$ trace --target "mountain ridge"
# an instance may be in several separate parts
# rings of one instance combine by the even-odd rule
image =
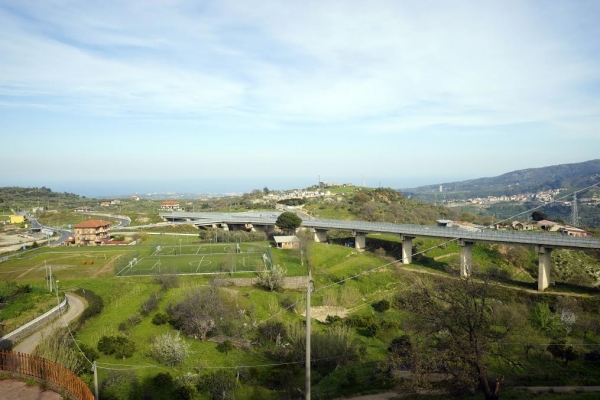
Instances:
[[[456,195],[458,199],[471,197],[499,195],[510,195],[528,192],[535,192],[554,189],[581,189],[600,182],[600,159],[596,159],[578,163],[559,164],[545,167],[533,168],[512,171],[495,177],[488,177],[422,186],[414,188],[402,189],[403,194],[420,200],[433,201],[426,195],[436,193],[435,197],[438,201],[440,196]],[[440,185],[443,190],[440,192]]]

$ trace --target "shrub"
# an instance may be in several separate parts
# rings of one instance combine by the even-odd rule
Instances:
[[[141,317],[139,313],[134,313],[136,314],[132,314],[128,319],[127,322],[129,325],[129,327],[133,327],[141,322]]]
[[[278,336],[283,339],[286,335],[286,331],[285,327],[282,322],[268,322],[264,324],[259,326],[258,331],[259,336],[259,340],[264,341],[270,341],[275,342]]]
[[[366,316],[352,316],[348,317],[345,321],[347,326],[354,327],[366,327],[370,325],[376,324],[376,320],[375,320],[374,316],[370,315]]]
[[[90,290],[79,289],[74,292],[78,295],[85,298],[88,302],[88,306],[79,317],[78,322],[79,324],[83,324],[86,320],[92,317],[100,314],[103,310],[104,305],[102,298]]]
[[[329,315],[326,318],[326,323],[330,324],[334,324],[338,323],[342,321],[342,318],[338,316],[334,315],[335,316]]]
[[[97,349],[101,352],[106,355],[113,355],[117,358],[127,358],[132,356],[135,349],[135,343],[125,337],[121,336],[103,336],[99,341],[97,345]]]
[[[577,354],[573,346],[567,345],[565,340],[554,340],[548,345],[547,350],[554,356],[552,357],[558,358],[564,360],[564,366],[566,367],[568,364],[568,362],[577,359]]]
[[[166,291],[170,288],[177,287],[178,285],[178,275],[174,274],[160,274],[155,276],[155,281],[161,285],[161,289],[162,291]]]
[[[162,325],[166,324],[169,320],[169,316],[167,314],[159,312],[160,313],[155,314],[152,320],[152,323],[155,325]]]
[[[21,294],[30,293],[32,292],[32,289],[30,285],[28,284],[19,285],[21,284],[17,285],[17,294]]]
[[[234,349],[234,346],[232,342],[228,340],[225,340],[217,345],[216,348],[219,352],[223,353],[228,354],[228,352]]]
[[[498,280],[509,281],[512,277],[510,271],[501,267],[495,265],[488,268],[488,275]]]
[[[282,287],[284,279],[288,270],[278,265],[274,265],[271,270],[264,271],[259,274],[258,281],[258,285],[270,291],[278,290]]]
[[[176,398],[182,400],[189,400],[193,399],[196,392],[196,386],[198,383],[198,375],[190,373],[186,373],[175,380],[175,390]]]
[[[293,298],[289,297],[284,297],[286,298],[281,299],[280,304],[282,307],[288,311],[293,312],[295,311],[295,307],[297,303]]]
[[[162,387],[167,386],[172,384],[173,382],[173,378],[170,373],[166,372],[167,373],[160,373],[156,374],[152,379],[153,382],[155,386]]]
[[[137,394],[139,387],[137,377],[133,371],[110,371],[108,377],[100,384],[100,397],[104,400],[127,400],[137,398]]]
[[[379,328],[384,331],[393,330],[395,330],[399,329],[399,322],[385,319],[379,322]]]
[[[147,316],[152,312],[158,309],[158,307],[160,299],[160,294],[156,292],[150,295],[149,298],[143,301],[141,307],[140,312],[143,316]]]
[[[384,312],[390,309],[390,302],[384,299],[374,303],[372,305],[375,311],[380,312]]]
[[[237,386],[237,381],[232,371],[228,370],[219,370],[206,375],[201,378],[198,384],[198,389],[201,391],[208,392],[211,399],[226,399],[231,398],[233,392]]]
[[[311,351],[314,364],[320,366],[333,368],[357,360],[359,355],[358,341],[354,339],[352,332],[348,327],[338,325],[334,325],[321,332],[315,332],[311,333]],[[288,329],[290,346],[295,355],[295,359],[303,359],[305,350],[305,330],[303,326],[299,325],[293,325]]]
[[[13,342],[10,340],[0,340],[0,351],[9,351],[11,350],[13,346]]]
[[[189,344],[181,339],[179,332],[175,333],[169,332],[155,337],[150,346],[149,355],[160,363],[172,367],[179,365],[186,359],[189,353]]]
[[[366,327],[364,332],[366,337],[373,337],[377,334],[379,327],[377,324],[371,324]]]
[[[79,348],[83,354],[88,360],[93,361],[98,359],[100,355],[99,354],[97,350],[92,347],[82,343],[83,344],[79,344]]]
[[[600,362],[600,351],[598,350],[593,350],[583,356],[586,361],[595,362]]]

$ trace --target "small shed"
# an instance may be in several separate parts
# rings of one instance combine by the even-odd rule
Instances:
[[[299,248],[300,240],[298,237],[294,236],[274,236],[273,238],[275,242],[277,248],[286,249],[290,249]]]
[[[454,225],[454,221],[446,219],[440,219],[436,221],[438,226],[443,227],[451,227]]]

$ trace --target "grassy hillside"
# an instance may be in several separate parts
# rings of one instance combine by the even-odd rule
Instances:
[[[303,337],[305,301],[305,289],[268,291],[258,286],[221,286],[208,275],[181,275],[176,284],[168,286],[164,274],[157,277],[131,276],[115,277],[113,272],[136,258],[151,257],[159,244],[163,250],[159,260],[191,271],[190,261],[229,245],[202,242],[199,237],[141,234],[142,243],[135,246],[75,248],[40,248],[0,264],[0,276],[19,285],[42,286],[44,281],[44,263],[51,265],[64,290],[98,294],[104,305],[101,313],[76,326],[76,340],[85,347],[95,349],[103,336],[118,336],[136,344],[130,358],[98,353],[102,398],[175,398],[208,399],[207,385],[219,376],[233,384],[231,391],[236,399],[265,399],[298,398],[304,385]],[[450,285],[458,280],[461,247],[451,241],[417,238],[413,242],[413,264],[400,265],[401,244],[397,235],[367,235],[367,251],[361,252],[343,245],[352,235],[347,232],[330,232],[330,243],[312,243],[308,252],[315,290],[311,296],[313,359],[312,384],[314,398],[325,399],[390,390],[399,382],[389,370],[390,346],[393,340],[408,334],[412,340],[422,340],[413,330],[420,317],[407,311],[406,296],[410,297],[420,279],[429,284]],[[513,340],[495,344],[485,356],[491,376],[505,376],[507,387],[537,385],[590,385],[600,382],[600,368],[593,352],[600,344],[600,319],[597,313],[600,302],[598,254],[557,250],[552,255],[555,266],[551,280],[557,283],[543,293],[537,293],[537,253],[526,247],[477,244],[473,247],[473,263],[480,278],[491,277],[492,287],[489,305],[500,313],[489,316],[501,319],[516,312],[521,318]],[[400,192],[384,188],[369,190],[347,189],[332,201],[308,202],[304,208],[314,216],[433,224],[437,218],[455,218],[451,211],[405,198]],[[162,364],[150,355],[152,343],[159,335],[178,332],[171,314],[174,306],[198,289],[215,291],[235,313],[223,313],[214,319],[219,326],[203,340],[192,334],[183,334],[180,338],[191,350],[183,362],[173,367]],[[307,267],[297,251],[273,250],[274,263],[285,267],[290,275],[305,275]],[[575,357],[567,365],[548,350],[550,342],[558,338],[575,347]],[[60,225],[76,222],[74,213],[54,216]],[[155,308],[145,314],[142,307],[154,295],[158,300]],[[563,320],[564,311],[574,312],[577,322],[568,326]],[[169,322],[156,325],[153,321],[158,314],[165,314]],[[234,346],[226,351],[218,344],[227,340]],[[506,328],[497,324],[491,330],[501,335]],[[91,383],[89,368],[82,376]],[[252,272],[244,275],[257,277],[260,273]],[[145,213],[136,210],[138,220]],[[512,398],[523,398],[519,391]]]
[[[456,213],[446,208],[424,203],[407,198],[399,191],[388,188],[367,189],[353,188],[353,191],[347,190],[341,195],[330,201],[315,200],[306,204],[305,209],[310,215],[320,218],[351,219],[357,219],[369,221],[382,221],[413,224],[434,224],[437,219],[452,218],[456,217]]]

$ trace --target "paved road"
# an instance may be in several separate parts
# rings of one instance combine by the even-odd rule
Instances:
[[[39,342],[43,333],[44,337],[48,335],[57,328],[62,327],[67,323],[79,316],[83,312],[85,305],[83,301],[77,296],[70,294],[66,294],[67,300],[68,298],[69,307],[66,313],[48,325],[45,326],[40,330],[26,338],[13,348],[13,351],[31,354]]]

